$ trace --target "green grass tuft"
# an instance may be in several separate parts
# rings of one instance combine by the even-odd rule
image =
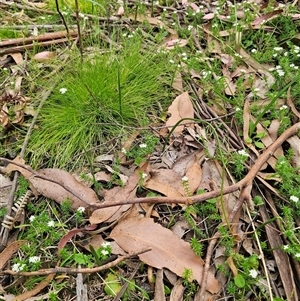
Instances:
[[[142,126],[148,124],[150,115],[156,110],[158,102],[164,107],[168,102],[169,95],[167,87],[172,79],[165,55],[151,51],[146,51],[142,49],[139,43],[131,43],[124,46],[122,51],[116,52],[99,53],[92,56],[86,56],[82,65],[79,60],[73,61],[62,74],[60,83],[45,104],[41,113],[39,127],[33,134],[29,147],[34,166],[40,165],[43,158],[48,158],[47,165],[61,167],[66,166],[73,167],[84,162],[87,150],[94,149],[89,152],[89,156],[97,155],[102,144],[106,141],[126,134],[124,126]],[[60,93],[61,88],[68,89],[64,94]]]

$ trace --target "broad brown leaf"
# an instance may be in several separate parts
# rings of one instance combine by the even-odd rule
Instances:
[[[71,199],[71,207],[75,210],[80,207],[85,207],[91,203],[100,202],[95,192],[90,188],[85,186],[74,178],[71,174],[66,171],[60,169],[52,168],[47,169],[42,169],[31,175],[28,179],[30,182],[39,193],[48,198],[54,200],[59,203],[61,203],[67,199]]]
[[[184,118],[194,118],[194,110],[193,105],[190,99],[188,92],[183,92],[183,93],[176,97],[174,101],[172,103],[168,110],[168,113],[172,116],[166,121],[166,126],[173,126],[179,121]],[[191,121],[183,121],[180,126],[179,124],[174,131],[173,130],[174,135],[180,135],[184,128],[182,124],[190,122]]]
[[[152,250],[138,256],[145,263],[158,269],[167,268],[179,276],[183,276],[185,269],[191,269],[193,279],[197,280],[200,285],[202,281],[202,277],[204,261],[193,252],[188,243],[178,238],[169,230],[156,223],[150,218],[142,218],[140,219],[133,218],[121,221],[113,230],[110,235],[117,243],[120,246],[127,252],[135,252],[144,248],[150,247]],[[207,290],[213,293],[220,291],[220,284],[211,273],[208,275]]]

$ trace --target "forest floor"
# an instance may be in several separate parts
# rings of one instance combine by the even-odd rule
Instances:
[[[163,301],[256,300],[297,301],[300,297],[300,140],[299,136],[300,122],[300,1],[163,1],[129,0],[125,1],[91,0],[8,1],[0,0],[0,279],[0,300],[148,300]]]

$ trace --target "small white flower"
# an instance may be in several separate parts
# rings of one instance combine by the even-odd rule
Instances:
[[[67,92],[67,88],[60,88],[60,90],[59,90],[61,94],[65,94]]]
[[[299,69],[299,66],[294,66],[294,69],[297,70]]]
[[[274,51],[280,51],[284,49],[281,47],[274,47],[274,49],[273,47]]]
[[[241,108],[238,107],[236,108],[235,109],[236,112],[241,111]]]
[[[280,108],[280,110],[284,110],[288,108],[288,106],[286,105],[282,105]]]
[[[47,223],[48,227],[54,227],[55,224],[53,220],[52,220]]]
[[[142,148],[146,148],[147,146],[147,144],[143,143],[144,144],[140,144],[139,147]]]
[[[258,275],[258,271],[254,269],[252,269],[249,271],[249,275],[253,278],[256,278]]]
[[[84,14],[82,13],[77,14],[80,16],[78,17],[84,18]]]
[[[249,154],[243,149],[241,150],[239,150],[238,153],[239,155],[249,157]]]
[[[285,75],[285,72],[281,70],[277,70],[278,75],[282,77],[283,76]]]
[[[192,25],[188,25],[188,28],[187,28],[190,32],[193,28],[193,26]]]
[[[170,59],[169,62],[172,64],[174,64],[174,60]]]
[[[275,52],[272,56],[275,58],[278,56],[277,52],[276,54]]]
[[[183,176],[185,177],[182,177],[182,182],[187,182],[189,180],[187,176]]]
[[[101,250],[101,254],[104,255],[104,256],[109,254],[109,251],[105,250]]]
[[[124,148],[122,148],[121,152],[126,155],[127,154],[127,150]]]
[[[286,52],[285,51],[284,56],[288,56],[288,52]]]
[[[111,244],[110,242],[104,242],[100,245],[104,248],[106,248],[112,245]]]
[[[283,248],[284,250],[288,250],[289,249],[289,245],[284,245]]]
[[[256,88],[255,87],[254,92],[256,92],[260,91],[260,88]]]
[[[147,174],[146,173],[142,173],[141,177],[143,178],[141,179],[145,179],[147,176]]]
[[[33,215],[32,214],[29,218],[30,222],[33,222],[35,220],[35,216]]]
[[[36,263],[40,261],[40,258],[37,256],[31,256],[33,257],[29,257],[29,263]]]
[[[257,52],[257,48],[256,50],[255,48],[251,50],[252,53],[256,53]]]
[[[246,70],[244,69],[240,69],[241,74],[242,73],[246,73]]]
[[[300,200],[299,199],[298,197],[293,195],[293,196],[290,197],[290,200],[296,203]]]
[[[291,63],[289,66],[293,68],[295,65],[296,64]]]
[[[300,253],[296,253],[295,256],[297,258],[299,258],[300,257]]]
[[[77,210],[79,213],[83,213],[85,211],[85,207],[78,207]]]
[[[12,271],[17,272],[21,272],[19,271],[25,270],[23,269],[27,266],[25,264],[15,263],[17,264],[13,264],[12,269]]]

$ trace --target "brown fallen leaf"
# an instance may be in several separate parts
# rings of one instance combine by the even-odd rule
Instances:
[[[190,99],[188,92],[183,92],[183,93],[176,97],[174,101],[172,103],[168,110],[168,113],[172,116],[166,121],[166,126],[170,126],[170,127],[174,126],[177,122],[184,118],[194,118],[194,110],[193,105]],[[181,134],[184,128],[183,124],[190,122],[191,121],[186,120],[181,123],[181,125],[178,125],[173,132],[173,134],[177,136]]]
[[[150,251],[140,255],[139,258],[145,263],[158,269],[167,268],[182,278],[185,269],[190,269],[192,272],[192,278],[196,280],[201,286],[204,261],[193,252],[188,243],[178,238],[169,230],[156,223],[150,218],[143,218],[139,219],[135,218],[124,220],[117,225],[110,234],[110,238],[112,238],[127,252],[131,253],[141,249],[151,247]],[[207,284],[207,290],[213,293],[217,293],[220,289],[220,283],[214,278],[213,274],[209,273]]]
[[[271,12],[265,14],[256,18],[255,20],[251,22],[251,26],[260,25],[264,22],[268,20],[270,20],[276,17],[278,17],[276,16],[280,14],[284,11],[281,9],[277,10],[275,10]]]
[[[147,167],[147,162],[140,169],[135,171],[133,175],[129,177],[126,186],[122,187],[115,187],[107,191],[104,196],[104,202],[110,203],[128,199],[136,197],[136,191],[140,178],[140,173],[146,171]],[[132,205],[128,204],[127,205],[117,206],[104,208],[95,210],[90,217],[89,220],[91,224],[97,224],[105,221],[108,222],[112,222],[120,218],[124,212],[128,210]]]
[[[19,248],[27,242],[26,240],[18,240],[20,241],[16,241],[7,246],[0,254],[0,269],[1,271],[4,267],[6,263],[11,257],[15,252],[19,250]]]
[[[184,290],[185,290],[184,286],[182,285],[182,281],[180,278],[175,284],[171,292],[170,297],[170,301],[183,301]]]
[[[179,197],[183,196],[178,190],[182,184],[180,183],[182,182],[181,178],[179,174],[172,170],[164,169],[160,169],[158,170],[153,170],[151,173],[151,178],[146,182],[144,186],[149,189],[155,191],[159,192],[164,195],[170,197]]]
[[[59,242],[58,246],[58,250],[62,249],[67,243],[69,240],[73,238],[76,234],[81,233],[84,231],[88,231],[95,230],[97,226],[95,225],[91,225],[83,228],[74,228],[70,230],[63,236]]]
[[[40,292],[46,287],[48,286],[53,279],[55,275],[56,274],[50,274],[43,280],[36,285],[33,289],[22,294],[17,296],[16,297],[14,300],[19,301],[27,300],[31,297],[36,295]]]
[[[6,172],[8,173],[15,170],[19,171],[31,184],[32,191],[35,195],[40,194],[59,203],[61,203],[67,199],[71,199],[71,207],[74,211],[80,207],[86,207],[93,203],[98,203],[99,200],[95,192],[91,189],[78,181],[68,172],[60,169],[53,168],[43,169],[35,171],[29,166],[21,163],[25,162],[17,156],[13,161],[19,165],[15,165],[11,163],[6,167]]]
[[[28,178],[30,182],[39,193],[48,198],[54,200],[60,204],[67,199],[71,199],[71,206],[73,210],[77,210],[80,207],[86,207],[90,204],[97,202],[100,202],[95,192],[91,188],[87,187],[75,179],[71,174],[66,171],[60,169],[52,168],[39,170]]]
[[[154,301],[166,301],[164,285],[163,280],[163,269],[159,269],[156,274],[155,285],[155,290]]]
[[[39,62],[46,62],[55,58],[56,57],[56,53],[54,52],[46,51],[42,51],[44,52],[40,52],[34,55],[33,59]]]

